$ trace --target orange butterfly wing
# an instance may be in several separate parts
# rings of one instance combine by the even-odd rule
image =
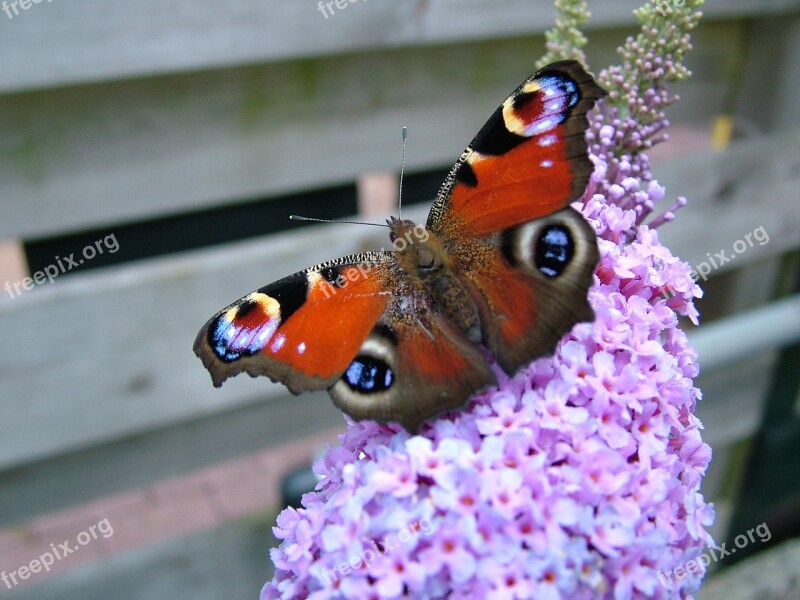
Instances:
[[[393,264],[389,253],[370,253],[351,256],[319,265],[287,277],[257,290],[223,309],[211,318],[198,333],[194,346],[195,351],[211,374],[215,386],[219,387],[225,379],[245,371],[253,376],[264,375],[285,384],[294,392],[327,388],[339,378],[385,311],[391,297],[391,289],[387,284]]]
[[[452,238],[482,236],[556,212],[583,194],[594,166],[588,157],[585,135],[588,124],[586,112],[605,93],[576,61],[561,61],[547,66],[523,82],[494,113],[463,153],[444,183],[431,210],[427,224],[429,230],[442,233]]]

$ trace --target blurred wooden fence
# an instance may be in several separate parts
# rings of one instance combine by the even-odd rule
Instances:
[[[448,167],[505,94],[532,70],[554,15],[550,0],[354,2],[326,19],[311,0],[157,2],[153,0],[58,0],[34,5],[10,19],[0,15],[0,240],[22,243],[89,230],[110,233],[131,223],[235,205],[247,200],[353,184],[366,174],[398,167],[400,126],[409,126],[408,172]],[[210,313],[251,289],[321,260],[386,243],[371,230],[335,226],[310,228],[79,272],[0,303],[0,529],[32,517],[324,430],[342,421],[324,394],[290,398],[281,386],[239,377],[216,391],[191,351],[194,334]],[[741,446],[757,432],[780,348],[800,340],[798,296],[773,307],[772,301],[797,289],[790,267],[800,245],[800,112],[800,0],[709,0],[690,62],[696,76],[678,88],[683,100],[672,110],[673,138],[653,167],[671,197],[684,194],[691,202],[661,234],[675,253],[696,265],[762,226],[770,242],[753,246],[713,273],[703,305],[716,326],[691,332],[701,351],[703,399],[699,411],[716,456],[704,490],[721,508],[716,532],[722,534],[737,497],[735,479]],[[220,598],[200,576],[168,594],[170,574],[153,569],[158,560],[133,558],[15,591],[13,598],[80,597],[153,598]],[[592,1],[589,58],[594,71],[616,60],[614,49],[634,27],[629,0]],[[206,564],[210,542],[175,542],[153,550],[156,556]],[[733,117],[736,134],[728,147],[713,150],[708,143],[710,125],[722,114]],[[227,546],[252,547],[252,534],[238,524],[221,534]],[[254,597],[241,582],[227,588],[235,598]],[[215,560],[243,560],[232,549]],[[253,564],[266,562],[266,551],[254,551]],[[115,586],[120,579],[131,582],[124,592]]]

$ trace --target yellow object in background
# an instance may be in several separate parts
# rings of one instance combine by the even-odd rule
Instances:
[[[712,127],[711,140],[711,145],[714,150],[723,150],[729,145],[732,135],[734,123],[733,118],[729,115],[722,114],[716,118]]]

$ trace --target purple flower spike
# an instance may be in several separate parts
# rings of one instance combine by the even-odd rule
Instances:
[[[705,529],[713,522],[713,510],[698,491],[711,457],[710,447],[700,439],[701,424],[693,413],[700,394],[692,380],[698,374],[697,355],[678,326],[679,314],[698,322],[692,299],[701,295],[688,266],[660,243],[656,227],[672,219],[686,200],[682,197],[653,219],[655,209],[668,195],[652,176],[645,150],[665,138],[664,107],[672,101],[663,84],[686,74],[678,60],[689,46],[688,32],[696,24],[695,2],[688,1],[661,20],[652,7],[638,11],[643,33],[623,47],[624,65],[606,70],[600,77],[612,93],[590,116],[589,145],[596,168],[583,198],[574,205],[597,231],[600,257],[589,299],[597,317],[593,323],[579,323],[560,342],[553,356],[537,360],[510,379],[497,369],[498,387],[475,396],[464,410],[446,414],[424,425],[415,437],[396,426],[350,421],[338,447],[330,448],[314,467],[324,479],[303,500],[304,508],[283,510],[273,531],[282,542],[271,554],[276,574],[261,592],[261,598],[496,598],[579,599],[691,598],[705,573],[686,570],[683,578],[663,576],[696,557],[712,541]],[[564,34],[549,37],[551,52],[580,38]],[[673,28],[674,37],[658,43],[665,26]],[[572,45],[563,54],[575,56],[579,49]],[[585,4],[559,0],[560,7]]]

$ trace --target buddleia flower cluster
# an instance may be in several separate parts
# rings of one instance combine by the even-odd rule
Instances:
[[[666,200],[666,191],[652,176],[646,150],[667,138],[664,109],[676,99],[668,95],[667,84],[689,75],[681,61],[689,47],[689,32],[698,21],[697,2],[686,1],[664,13],[651,5],[637,11],[642,31],[621,47],[622,65],[601,71],[599,79],[611,94],[590,114],[589,145],[595,169],[584,197],[574,205],[597,231],[601,259],[588,297],[597,317],[593,323],[579,323],[560,342],[553,356],[538,359],[511,378],[496,368],[498,386],[475,396],[464,410],[451,412],[426,424],[413,436],[393,425],[349,421],[338,446],[330,447],[314,467],[321,480],[314,492],[304,495],[302,508],[283,510],[274,530],[282,544],[270,552],[276,575],[262,590],[261,598],[498,598],[575,599],[690,598],[701,582],[703,570],[684,568],[712,541],[707,531],[714,513],[698,490],[711,456],[694,411],[700,395],[692,380],[698,374],[697,355],[679,326],[679,315],[698,320],[693,301],[700,293],[688,266],[659,242],[657,228],[673,218],[685,199]],[[548,59],[581,56],[579,27],[589,16],[582,1],[557,0],[561,20],[548,36]],[[672,576],[678,566],[685,577]]]

